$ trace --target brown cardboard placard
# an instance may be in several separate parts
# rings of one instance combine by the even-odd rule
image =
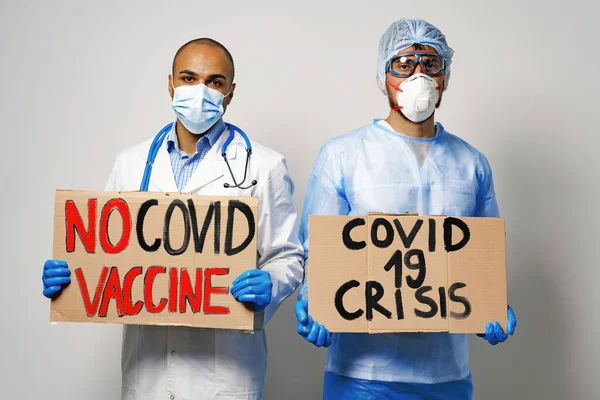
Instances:
[[[505,235],[504,219],[495,218],[457,218],[441,216],[396,215],[379,213],[373,213],[366,216],[324,216],[310,215],[309,220],[309,310],[313,319],[323,324],[332,332],[366,332],[370,333],[413,332],[483,333],[487,322],[498,321],[506,330],[507,314]]]
[[[72,272],[71,282],[51,303],[50,320],[64,322],[97,322],[148,325],[171,325],[246,330],[258,330],[262,328],[264,312],[256,313],[247,306],[235,300],[229,292],[232,281],[243,271],[256,267],[257,257],[256,242],[258,223],[258,199],[254,197],[217,197],[175,193],[60,191],[56,192],[55,202],[53,259],[66,260]]]

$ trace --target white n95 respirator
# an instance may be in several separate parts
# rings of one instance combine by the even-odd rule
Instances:
[[[396,97],[398,106],[393,109],[399,109],[406,118],[415,123],[421,122],[429,118],[434,112],[440,97],[438,83],[432,78],[426,74],[418,73],[408,78],[397,87],[392,86],[397,92]]]

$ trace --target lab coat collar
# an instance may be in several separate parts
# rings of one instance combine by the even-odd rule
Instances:
[[[165,141],[158,151],[152,167],[152,172],[150,176],[150,181],[157,187],[159,191],[166,192],[177,192],[177,186],[175,181],[170,158]]]
[[[230,172],[222,156],[223,146],[230,134],[230,129],[226,128],[198,166],[185,186],[183,192],[190,193],[196,192],[208,184],[223,176],[229,176]],[[228,161],[236,159],[238,152],[238,147],[244,144],[240,134],[234,133],[234,137],[226,150],[226,156]]]
[[[221,134],[204,158],[199,164],[194,173],[185,186],[183,192],[194,192],[224,175],[228,175],[229,171],[225,162],[221,154],[223,145],[231,133],[228,127]],[[162,192],[178,192],[173,172],[166,139],[157,153],[153,166],[152,173],[150,178],[153,184]],[[239,146],[244,144],[240,135],[235,133],[234,138],[229,145],[226,152],[228,160],[234,160],[237,155]]]

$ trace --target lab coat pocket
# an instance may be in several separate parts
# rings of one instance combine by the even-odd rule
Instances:
[[[247,333],[240,331],[224,330],[215,336],[216,343],[215,360],[215,381],[218,393],[224,397],[253,399],[261,393],[265,378],[267,363],[267,351],[266,336],[264,332]]]
[[[459,217],[459,216],[468,217],[474,215],[476,204],[476,191],[475,184],[471,181],[451,180],[447,180],[444,185],[444,215]]]

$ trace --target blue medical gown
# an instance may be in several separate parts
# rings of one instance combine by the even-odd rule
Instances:
[[[375,120],[373,123],[331,140],[321,148],[311,176],[304,203],[300,235],[308,258],[308,215],[366,215],[370,212],[400,213],[417,212],[421,215],[432,215],[498,217],[498,209],[494,189],[491,169],[485,156],[463,140],[445,130],[441,123],[436,123],[436,134],[433,138],[417,139],[396,133],[384,120]],[[353,378],[376,381],[422,383],[427,384],[464,380],[470,382],[467,335],[461,334],[435,333],[360,334],[333,334],[327,358],[326,371]],[[305,279],[299,295],[300,300],[307,298],[308,283]],[[310,269],[310,257],[306,266]]]

